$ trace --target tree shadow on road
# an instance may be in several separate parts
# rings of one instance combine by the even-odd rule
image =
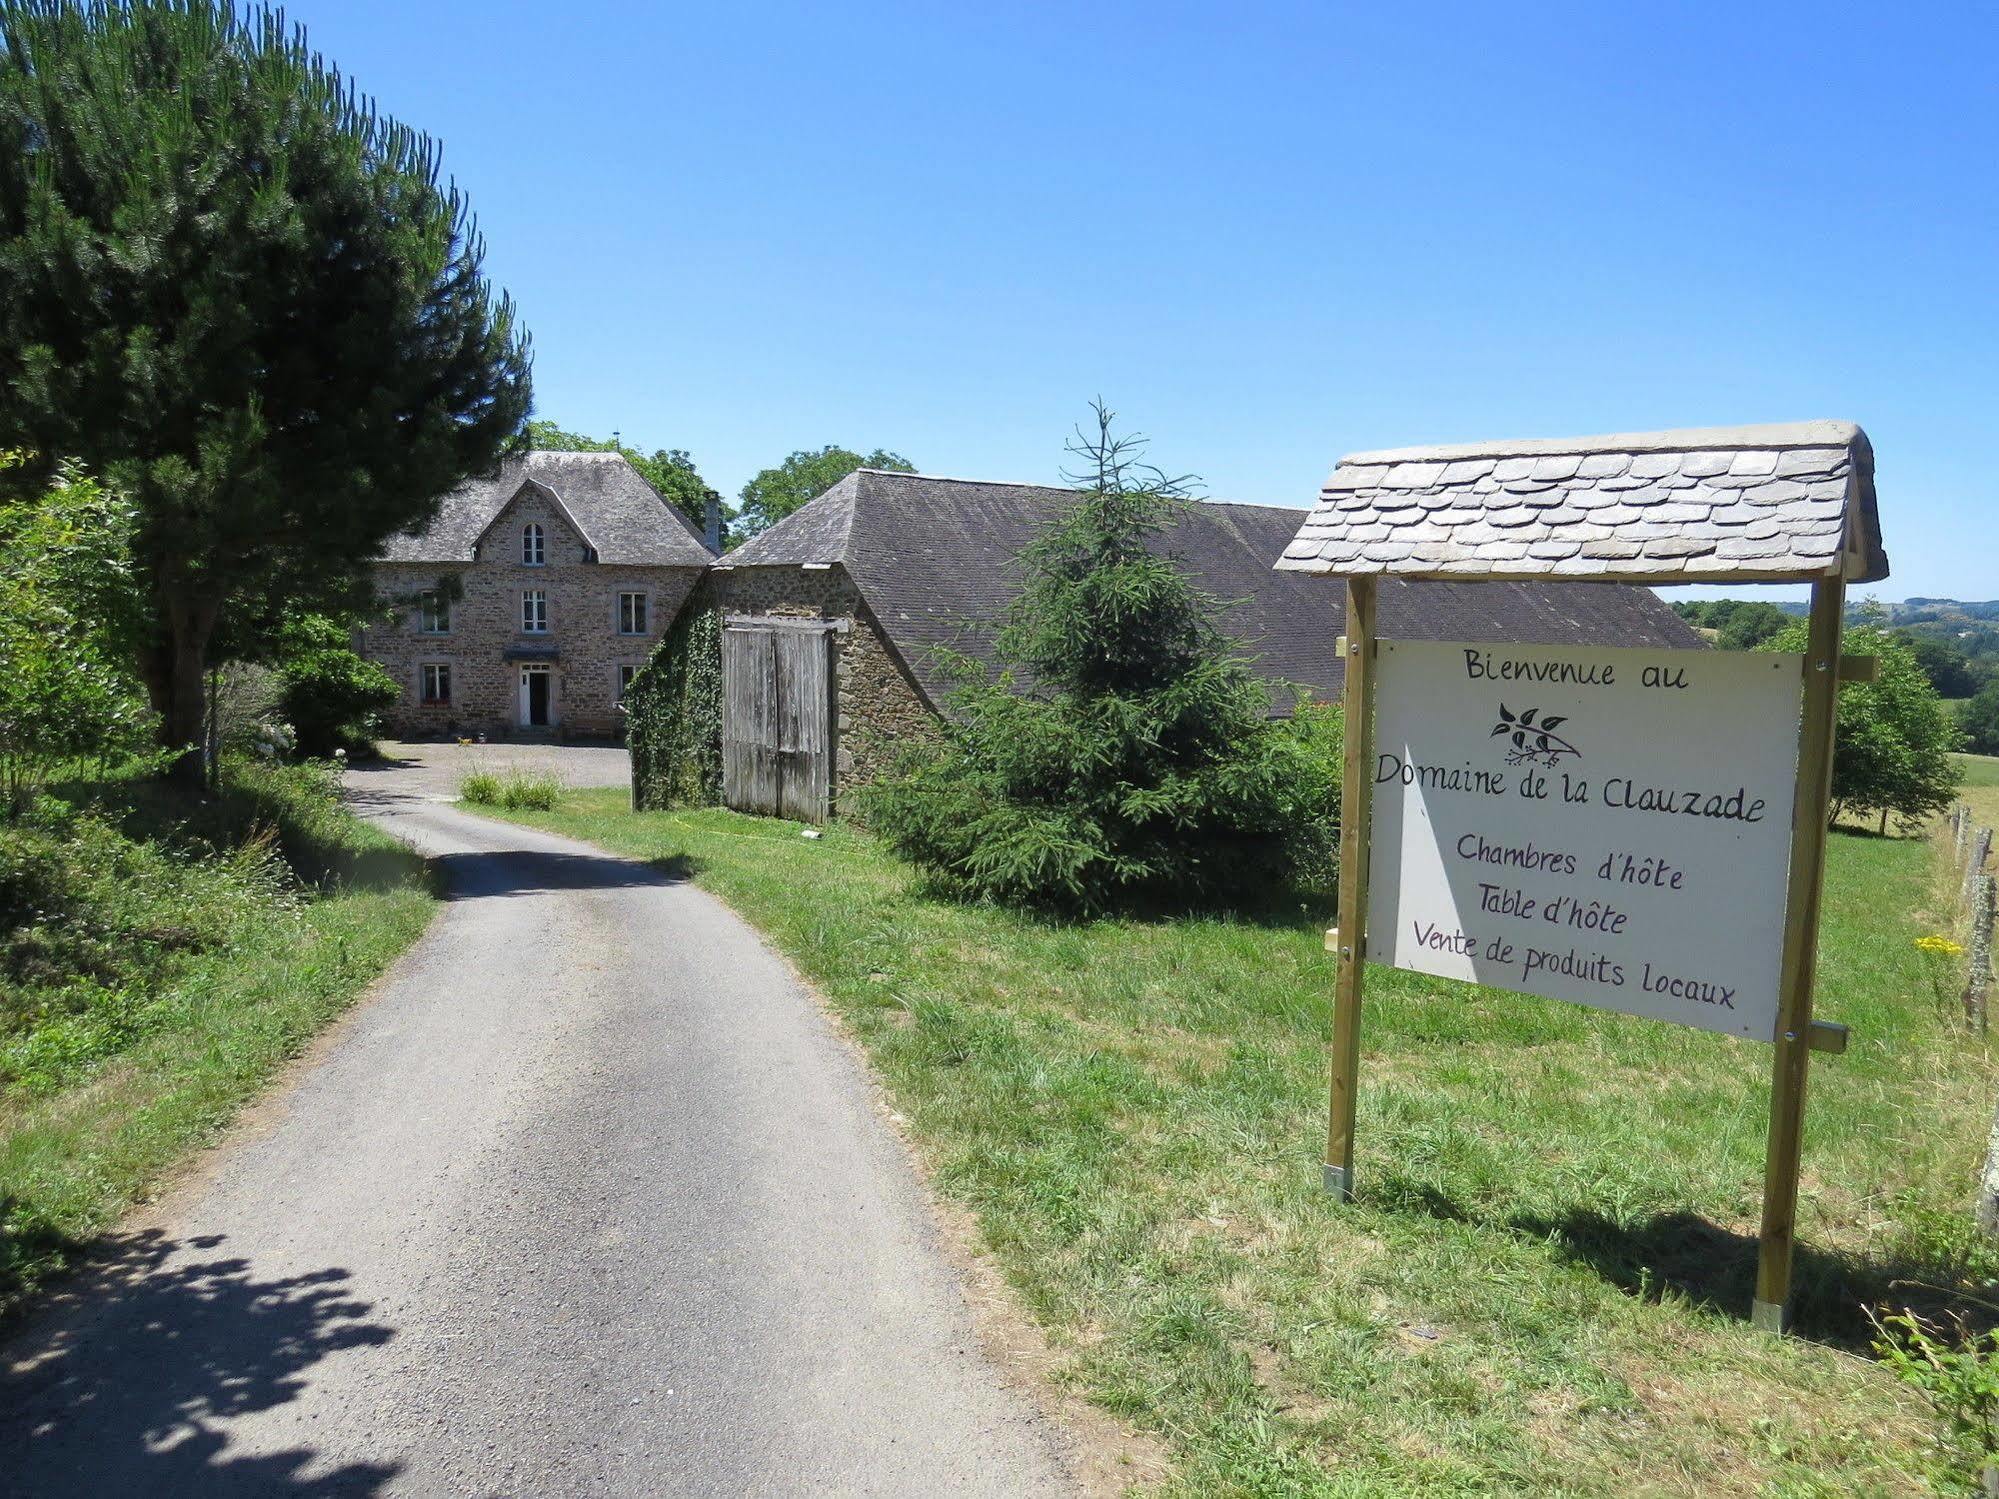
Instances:
[[[690,879],[698,867],[687,855],[675,855],[644,862],[613,856],[518,850],[443,854],[430,859],[431,868],[443,879],[446,899],[461,900],[533,895],[552,891],[601,890],[675,886]]]
[[[304,1393],[312,1366],[340,1350],[383,1345],[396,1336],[349,1287],[349,1272],[335,1267],[290,1277],[258,1278],[247,1260],[219,1254],[221,1235],[176,1240],[156,1230],[115,1237],[0,1347],[0,1489],[23,1496],[260,1494],[288,1498],[376,1493],[401,1470],[400,1462],[361,1461],[317,1471],[318,1454],[311,1448],[232,1456],[219,1422],[284,1405]]]

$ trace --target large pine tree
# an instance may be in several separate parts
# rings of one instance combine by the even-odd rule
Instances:
[[[1070,451],[1082,459],[1077,500],[1023,551],[1023,586],[995,643],[1002,675],[985,679],[969,663],[939,745],[916,753],[866,799],[867,815],[892,848],[946,886],[976,897],[1090,913],[1137,905],[1253,905],[1324,860],[1337,807],[1336,719],[1310,708],[1288,724],[1270,720],[1268,689],[1222,635],[1218,603],[1196,587],[1172,552],[1170,532],[1187,509],[1189,485],[1138,461],[1144,440],[1113,435],[1111,413],[1098,403],[1094,432],[1081,434]]]
[[[134,574],[149,594],[138,661],[171,746],[199,743],[209,643],[245,616],[269,617],[273,600],[325,605],[356,593],[383,538],[428,517],[442,492],[494,462],[518,436],[530,408],[530,350],[507,299],[492,292],[482,272],[483,248],[462,198],[441,179],[433,142],[380,114],[277,13],[216,0],[0,0],[0,446],[26,446],[50,465],[77,458],[127,491],[138,509]]]

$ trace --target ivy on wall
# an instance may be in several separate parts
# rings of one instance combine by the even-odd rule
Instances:
[[[691,603],[674,623],[624,695],[635,811],[718,803],[722,789],[720,610]]]

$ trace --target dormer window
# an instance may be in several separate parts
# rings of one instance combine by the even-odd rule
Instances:
[[[546,560],[544,528],[538,523],[529,523],[524,528],[522,534],[522,563],[528,566],[543,566]]]

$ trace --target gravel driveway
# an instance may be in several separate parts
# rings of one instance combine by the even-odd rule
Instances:
[[[367,815],[437,859],[451,894],[435,924],[285,1093],[263,1106],[193,1184],[113,1240],[97,1267],[0,1345],[0,1489],[10,1495],[1042,1495],[1074,1492],[1058,1430],[1004,1383],[984,1354],[909,1161],[874,1109],[868,1076],[784,966],[737,917],[667,870],[442,805],[465,763],[528,759],[615,781],[614,750],[422,746],[351,776]]]
[[[380,745],[381,759],[357,762],[349,771],[349,788],[363,808],[373,803],[377,792],[396,797],[416,796],[455,798],[460,780],[471,770],[545,769],[554,771],[567,785],[578,787],[630,786],[630,754],[621,746],[502,743],[476,744],[383,741]]]

